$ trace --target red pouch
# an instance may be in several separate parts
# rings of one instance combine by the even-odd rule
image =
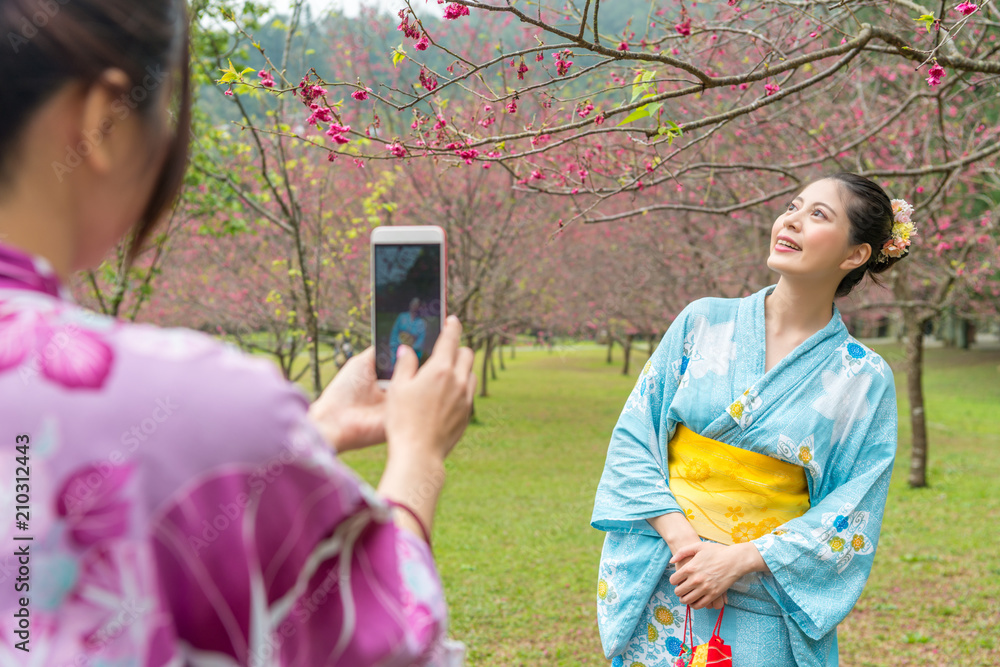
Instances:
[[[707,643],[697,646],[689,663],[689,667],[732,667],[732,649],[722,639],[719,633],[724,609],[720,611],[712,636]],[[693,638],[693,626],[692,628],[692,640]]]
[[[694,639],[692,618],[690,606],[686,607],[685,621],[682,638],[682,643],[680,648],[679,655],[670,667],[690,667],[693,655]]]

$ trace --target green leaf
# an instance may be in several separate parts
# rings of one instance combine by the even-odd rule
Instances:
[[[402,48],[402,44],[398,47],[393,47],[392,60],[394,67],[398,66],[399,62],[400,62],[406,58],[406,52]]]
[[[244,68],[241,72],[237,72],[230,59],[228,68],[219,70],[223,72],[222,78],[218,80],[218,83],[225,84],[240,81],[247,74],[256,72],[256,70],[252,68]]]
[[[618,124],[619,126],[624,125],[649,116],[647,108],[650,105],[645,105],[634,110],[623,120]]]
[[[654,72],[640,69],[633,80],[633,87],[631,101],[634,102],[639,98],[639,96],[649,91],[651,87],[649,82],[654,78],[655,74]]]
[[[936,19],[933,14],[924,14],[913,20],[917,22],[924,24],[929,33],[932,29]]]

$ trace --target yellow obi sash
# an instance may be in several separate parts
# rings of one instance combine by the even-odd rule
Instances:
[[[669,486],[678,503],[700,536],[727,545],[746,542],[769,533],[784,523],[805,513],[810,507],[807,481],[804,468],[758,453],[749,451],[701,436],[679,423],[668,446]]]

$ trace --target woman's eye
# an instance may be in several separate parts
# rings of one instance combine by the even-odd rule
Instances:
[[[790,203],[787,206],[786,211],[789,211],[794,210],[795,207],[794,204]]]
[[[815,209],[814,211],[814,215],[818,213],[821,217],[826,218],[826,217],[825,213],[821,210],[819,209]]]

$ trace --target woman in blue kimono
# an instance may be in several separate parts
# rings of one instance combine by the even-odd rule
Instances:
[[[410,346],[416,354],[418,359],[422,361],[424,357],[424,348],[427,328],[425,320],[420,315],[421,300],[415,296],[410,302],[408,311],[401,313],[397,318],[390,333],[391,364],[394,368],[396,361],[396,353],[400,343]]]
[[[880,186],[855,174],[838,174],[807,185],[773,224],[767,266],[779,275],[777,283],[743,299],[706,298],[693,302],[679,314],[641,374],[614,429],[591,523],[606,533],[599,573],[597,608],[602,644],[614,667],[673,665],[681,648],[686,604],[692,608],[695,645],[706,642],[724,605],[721,636],[731,646],[736,667],[832,666],[838,664],[836,627],[855,605],[872,567],[897,443],[897,410],[892,371],[882,358],[849,335],[833,300],[850,292],[867,274],[880,274],[906,254],[913,228],[908,203],[889,199]]]

